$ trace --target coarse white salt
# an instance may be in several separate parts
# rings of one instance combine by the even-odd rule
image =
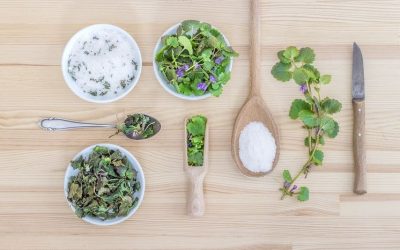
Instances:
[[[273,136],[269,130],[265,127],[263,123],[259,122],[249,122],[244,128],[241,132],[239,139],[239,156],[244,166],[249,170],[256,173],[263,172],[269,172],[272,168],[276,153],[276,145],[275,140]]]

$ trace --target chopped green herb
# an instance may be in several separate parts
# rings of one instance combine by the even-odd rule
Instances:
[[[127,158],[119,151],[100,146],[96,146],[86,159],[81,156],[77,159],[71,162],[71,166],[79,171],[77,175],[71,177],[68,186],[68,199],[75,209],[75,213],[80,217],[91,216],[105,220],[114,218],[118,216],[126,216],[138,203],[139,198],[134,194],[142,188],[136,177],[136,172]]]
[[[124,122],[120,124],[117,125],[117,132],[114,134],[109,137],[111,137],[121,132],[128,136],[136,135],[140,135],[145,139],[150,137],[154,135],[155,133],[155,121],[152,121],[150,117],[144,114],[134,114],[132,115],[128,115]]]

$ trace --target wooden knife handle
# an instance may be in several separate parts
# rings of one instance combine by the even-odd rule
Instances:
[[[203,185],[204,177],[205,176],[201,175],[200,176],[196,176],[191,178],[189,178],[190,184],[187,208],[188,215],[195,216],[200,216],[204,215],[205,209],[204,195],[203,190]]]
[[[359,194],[365,194],[367,191],[367,168],[366,164],[365,143],[365,100],[353,100],[353,113],[354,117],[353,132],[353,149],[355,169],[355,174],[354,193]]]

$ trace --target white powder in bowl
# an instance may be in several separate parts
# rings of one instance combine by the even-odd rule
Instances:
[[[263,172],[269,172],[272,168],[276,153],[276,147],[275,140],[270,131],[260,122],[251,122],[247,124],[241,132],[239,139],[239,155],[242,162],[245,167],[249,170],[256,173]]]

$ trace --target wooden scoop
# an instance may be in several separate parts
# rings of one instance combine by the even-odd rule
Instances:
[[[254,177],[264,176],[266,174],[270,172],[253,172],[247,169],[240,160],[239,153],[239,141],[240,133],[247,124],[254,121],[262,122],[270,131],[275,139],[276,147],[276,154],[271,171],[276,165],[278,161],[280,149],[279,146],[279,132],[271,114],[264,102],[260,94],[261,57],[260,40],[260,7],[259,0],[251,0],[251,6],[252,21],[251,30],[251,59],[250,63],[251,77],[251,87],[248,99],[238,114],[233,130],[232,141],[232,151],[233,157],[237,165],[243,174]]]
[[[187,131],[186,126],[188,121],[192,116],[185,118],[184,128],[185,132],[185,136],[184,140],[185,144],[184,149],[184,161],[184,170],[188,178],[189,182],[189,188],[187,204],[187,211],[188,215],[193,216],[200,216],[204,215],[205,209],[203,186],[204,179],[208,169],[208,121],[207,119],[204,140],[203,166],[188,166],[187,147]]]

